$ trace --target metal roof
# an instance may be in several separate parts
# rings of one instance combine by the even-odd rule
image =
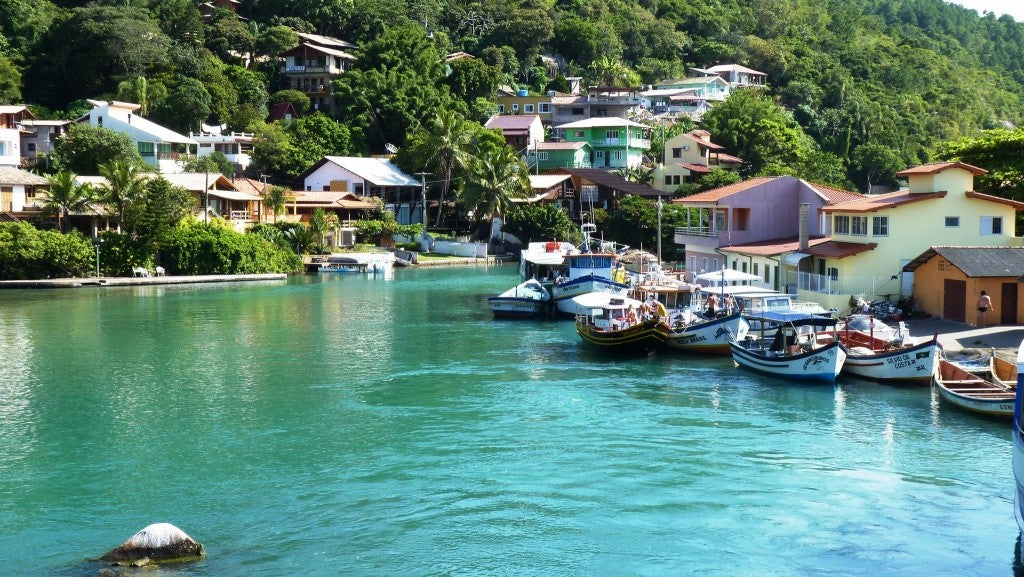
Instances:
[[[935,256],[938,255],[963,272],[967,277],[982,277],[993,278],[1010,277],[1017,278],[1024,275],[1024,247],[990,247],[968,246],[938,246],[932,247],[904,266],[904,271],[911,272]]]

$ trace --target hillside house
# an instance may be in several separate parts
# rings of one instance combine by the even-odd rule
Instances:
[[[20,166],[22,159],[22,149],[21,145],[22,131],[22,122],[34,119],[34,115],[25,105],[0,105],[0,166]]]
[[[484,125],[486,129],[496,130],[500,131],[507,144],[520,154],[525,154],[527,150],[545,139],[545,131],[539,116],[532,114],[524,114],[522,115],[495,115],[490,117]]]
[[[394,212],[399,225],[423,222],[423,185],[420,181],[404,173],[387,158],[326,156],[298,176],[303,192],[325,191],[341,193],[352,193],[358,197],[373,197],[381,199],[386,207]]]
[[[642,163],[644,155],[651,145],[651,127],[618,117],[600,117],[566,124],[556,127],[556,136],[567,142],[587,142],[593,151],[590,163],[591,167],[609,170],[638,166]]]
[[[742,159],[726,154],[723,147],[712,142],[710,133],[704,130],[694,130],[687,133],[677,135],[665,141],[664,163],[660,168],[655,170],[655,182],[657,187],[669,193],[674,193],[682,184],[699,182],[700,178],[716,168],[738,172],[742,164]]]
[[[135,114],[140,107],[139,104],[114,101],[87,100],[93,107],[89,113],[79,119],[78,122],[88,122],[91,126],[102,127],[128,136],[136,145],[143,160],[163,174],[177,173],[182,171],[182,163],[186,158],[194,153],[197,143],[189,137],[177,133]]]
[[[310,98],[312,110],[321,110],[329,114],[335,111],[333,82],[351,68],[357,58],[351,52],[357,46],[336,38],[315,34],[296,32],[299,39],[299,45],[278,55],[282,62],[279,70],[285,87],[303,92]]]

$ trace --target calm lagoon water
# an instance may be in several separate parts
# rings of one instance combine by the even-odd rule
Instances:
[[[1017,530],[1013,515],[1009,424],[958,412],[941,403],[928,388],[894,388],[850,380],[831,386],[792,385],[735,369],[729,359],[671,356],[608,360],[582,347],[569,321],[493,321],[483,299],[518,282],[514,267],[398,270],[393,279],[303,276],[280,283],[0,292],[0,576],[95,576],[101,568],[89,562],[151,522],[172,522],[207,546],[207,559],[139,573],[163,576],[451,576],[900,575],[1013,575]]]

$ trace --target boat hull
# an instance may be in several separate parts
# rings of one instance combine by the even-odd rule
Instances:
[[[730,343],[735,340],[739,341],[745,338],[749,329],[749,324],[740,313],[697,323],[678,329],[671,330],[665,341],[666,346],[674,350],[704,354],[719,354],[726,355],[730,354]]]
[[[601,292],[619,296],[626,296],[630,288],[626,285],[617,283],[607,278],[594,275],[586,275],[553,286],[551,290],[558,312],[567,315],[586,314],[587,311],[583,310],[573,301],[573,297],[595,292]]]
[[[1014,508],[1019,530],[1024,531],[1024,342],[1019,348],[1016,361],[1017,367],[1017,373],[1015,395],[1014,425],[1012,430],[1013,442],[1012,464],[1016,488],[1014,498]]]
[[[845,348],[838,342],[833,342],[813,350],[793,355],[774,355],[756,350],[746,349],[742,344],[730,343],[730,349],[735,363],[741,367],[762,373],[794,381],[806,382],[833,383],[838,375],[846,358]]]
[[[530,318],[542,314],[547,306],[549,302],[525,297],[502,297],[488,297],[488,303],[494,316],[498,317],[519,318]]]
[[[942,399],[959,408],[978,413],[995,416],[1009,417],[1014,415],[1015,393],[957,367],[948,361],[941,360],[934,376],[934,382]]]
[[[663,344],[668,333],[668,325],[657,319],[646,320],[624,329],[612,330],[602,330],[589,324],[584,319],[578,318],[576,325],[577,332],[584,342],[592,346],[611,351],[648,353],[654,351]]]
[[[926,385],[930,383],[937,364],[940,347],[935,339],[931,341],[910,347],[883,352],[862,355],[854,354],[855,349],[851,348],[842,368],[842,373],[876,381]],[[842,331],[839,336],[842,340]]]

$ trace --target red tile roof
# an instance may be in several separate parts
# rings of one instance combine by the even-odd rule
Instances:
[[[540,116],[534,115],[495,115],[490,118],[484,126],[488,129],[500,129],[506,134],[516,131],[528,131],[530,127]]]
[[[791,237],[774,239],[746,244],[722,247],[718,250],[750,255],[759,256],[772,256],[792,252],[799,249],[799,239],[796,235]],[[809,239],[809,246],[813,247],[829,241],[829,237],[816,237]]]
[[[806,252],[813,255],[826,258],[841,259],[877,248],[877,243],[860,243],[842,242],[829,240],[810,247]]]
[[[713,170],[708,166],[699,164],[689,163],[677,163],[677,165],[681,166],[686,169],[693,173],[709,173]]]
[[[724,153],[719,153],[717,156],[719,162],[734,163],[741,164],[745,162],[743,159],[735,156]]]
[[[873,212],[906,204],[946,197],[947,192],[925,193],[911,193],[905,189],[897,192],[875,195],[864,195],[854,200],[825,207],[821,210],[826,213],[845,212]]]
[[[968,171],[977,176],[987,174],[987,170],[958,161],[946,162],[926,164],[906,169],[896,174],[897,177],[905,177],[913,175],[920,175],[935,174],[953,168],[960,168]]]
[[[1017,201],[996,196],[980,193],[973,191],[967,191],[965,195],[969,198],[976,198],[1010,206],[1018,210],[1024,210],[1024,202]]]
[[[862,199],[865,195],[814,183],[807,183],[820,193],[827,199],[829,204],[837,204]]]
[[[732,195],[747,190],[774,180],[775,177],[758,177],[730,185],[702,192],[686,197],[672,200],[673,203],[688,204],[694,204],[715,202]]]

